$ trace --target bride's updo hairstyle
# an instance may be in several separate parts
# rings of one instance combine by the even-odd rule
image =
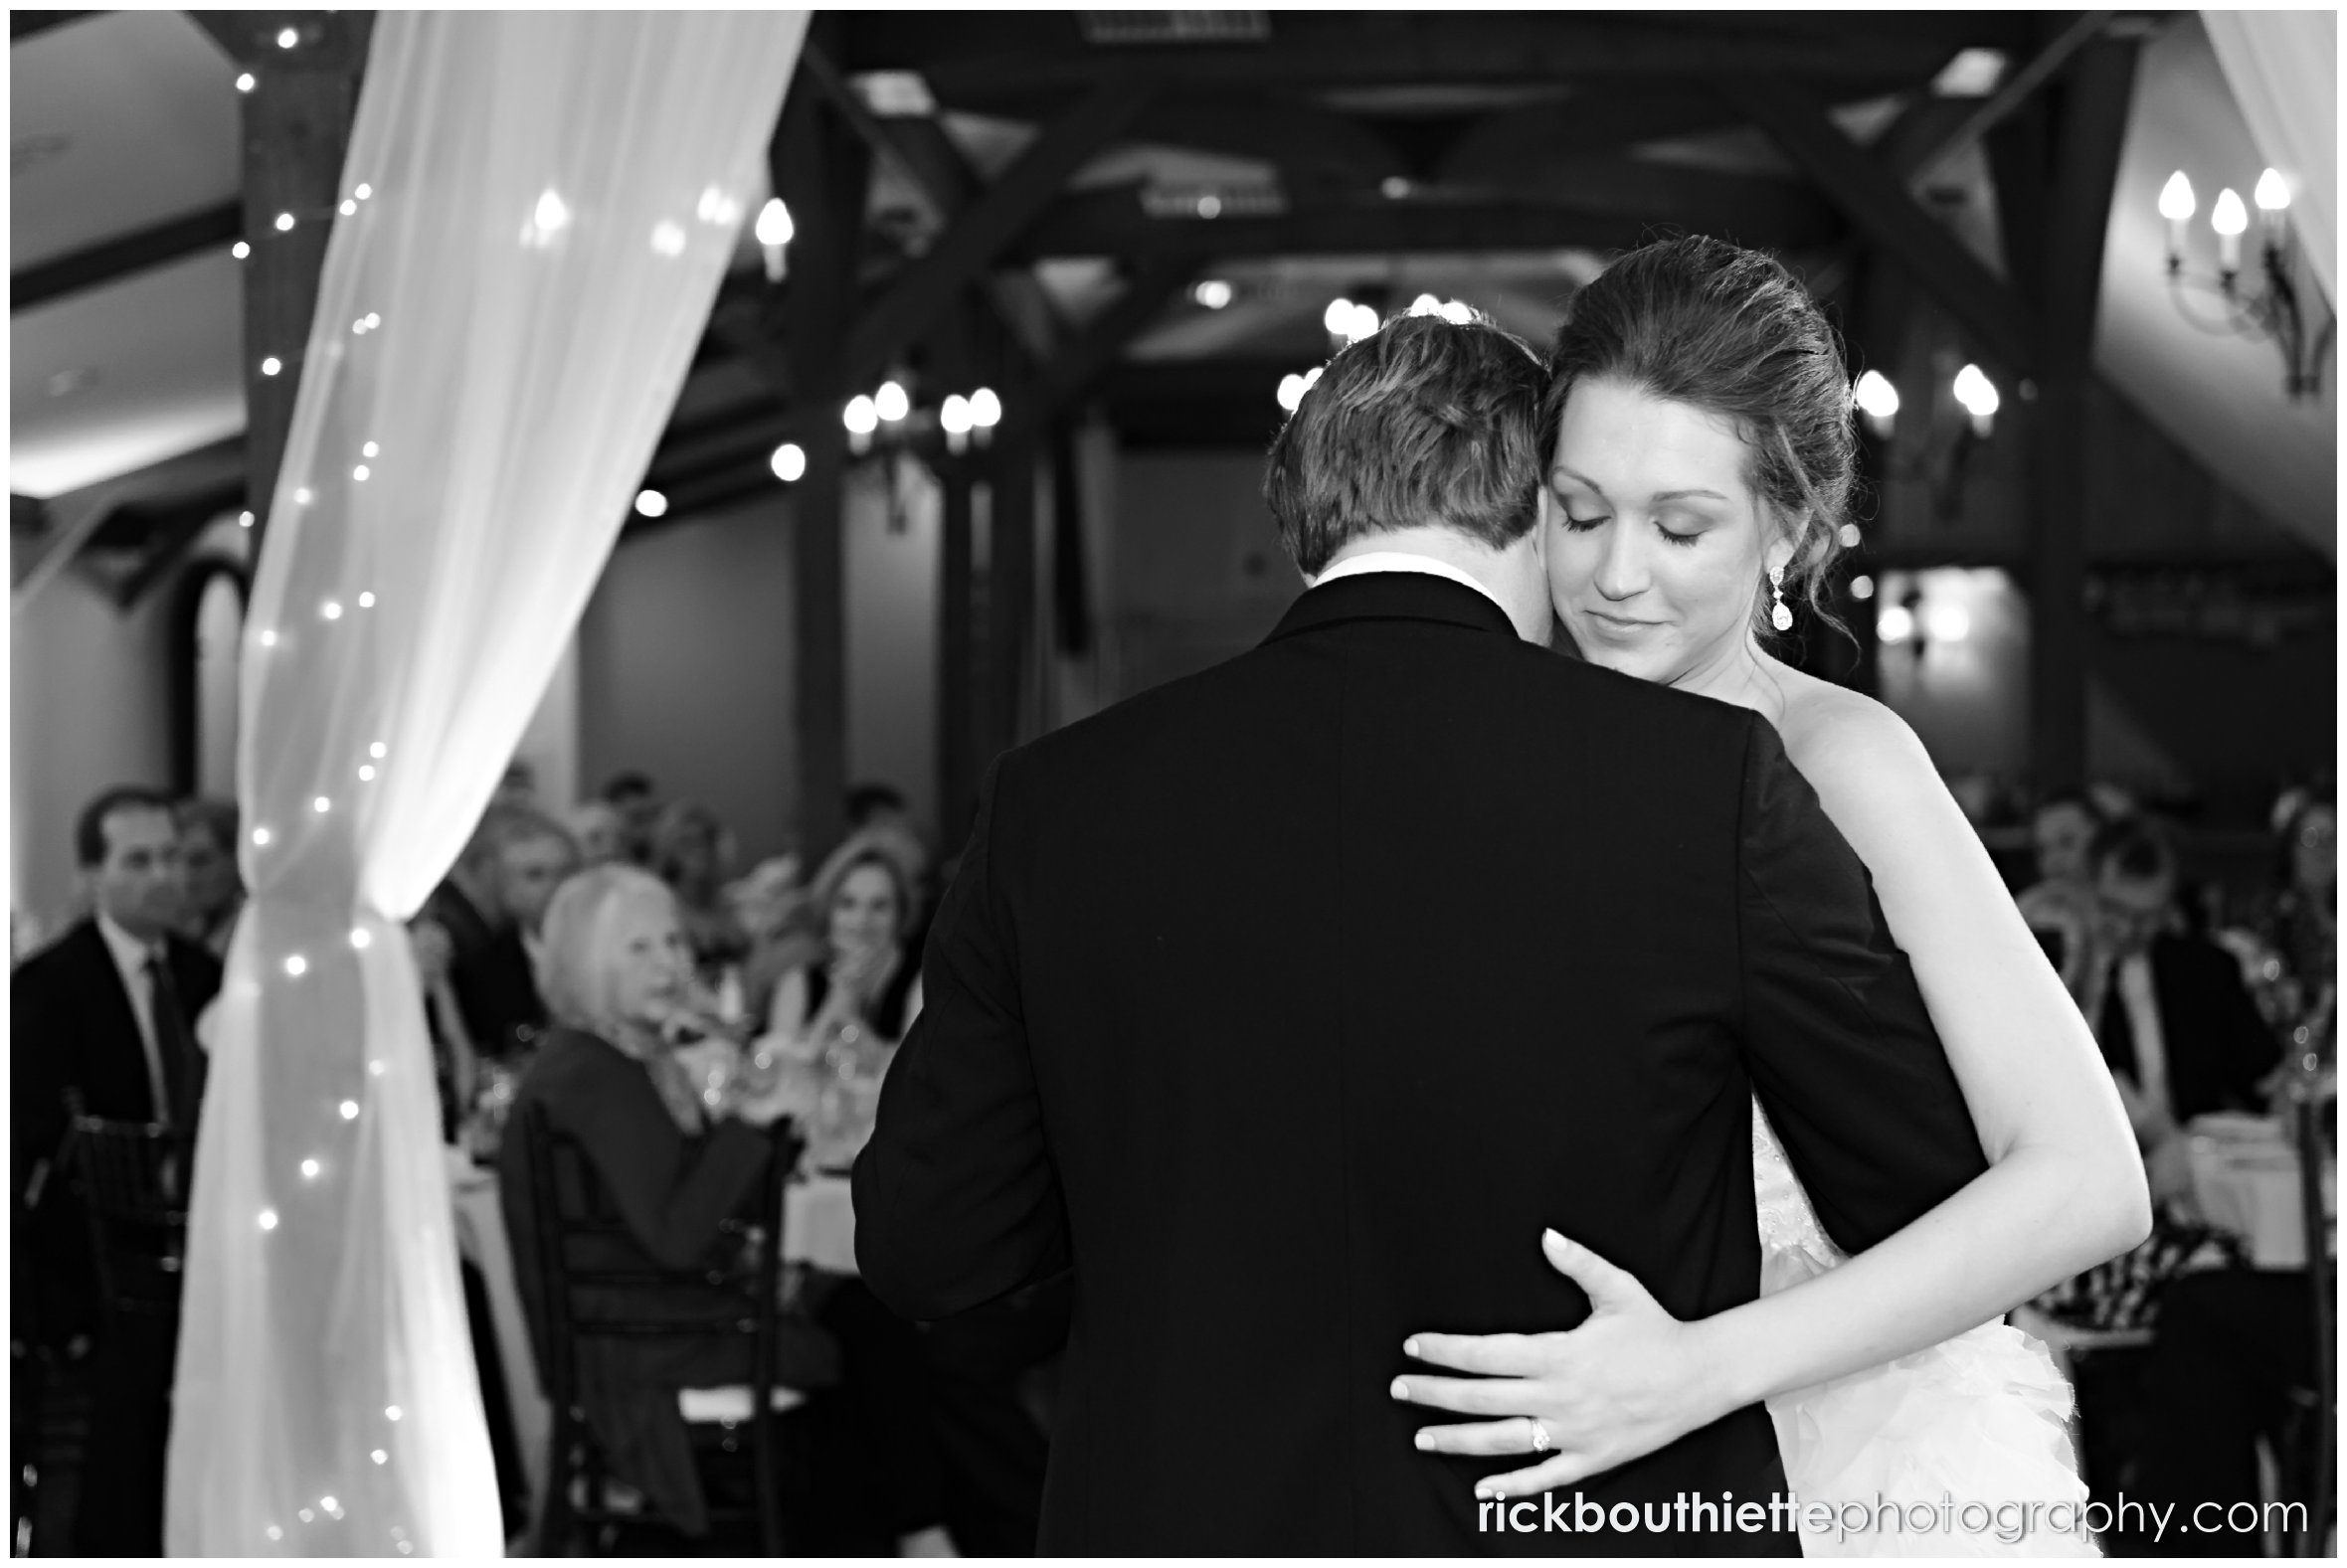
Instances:
[[[1795,276],[1769,256],[1698,235],[1642,247],[1622,257],[1573,297],[1551,353],[1540,424],[1542,474],[1552,469],[1562,414],[1575,386],[1586,380],[1615,379],[1660,399],[1693,406],[1727,420],[1749,448],[1748,485],[1795,547],[1785,573],[1785,592],[1831,621],[1821,602],[1821,588],[1837,555],[1854,491],[1857,447],[1849,378],[1837,336]],[[1766,635],[1770,599],[1764,579],[1754,584],[1753,621]]]
[[[1483,318],[1457,322],[1431,314],[1399,316],[1338,354],[1306,392],[1271,448],[1262,494],[1290,554],[1305,575],[1317,577],[1342,547],[1364,535],[1425,526],[1450,527],[1497,551],[1522,538],[1537,521],[1542,371],[1532,347]]]

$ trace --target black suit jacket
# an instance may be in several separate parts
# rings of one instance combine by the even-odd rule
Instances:
[[[1489,600],[1439,578],[1375,574],[1309,591],[1261,648],[1003,757],[925,955],[926,1008],[892,1068],[855,1181],[859,1263],[872,1290],[908,1316],[949,1315],[1072,1262],[1076,1304],[1045,1501],[1045,1552],[1291,1553],[1632,1552],[1798,1553],[1790,1534],[1479,1534],[1472,1482],[1517,1464],[1421,1456],[1411,1433],[1435,1415],[1390,1400],[1408,1330],[1548,1330],[1582,1321],[1587,1299],[1546,1265],[1536,1240],[1547,1225],[1629,1269],[1679,1317],[1711,1315],[1758,1293],[1749,1097],[1757,1090],[1833,1237],[1855,1251],[1896,1231],[1985,1168],[1957,1087],[1860,865],[1756,715],[1606,672],[1520,641]],[[1681,1490],[1761,1499],[1784,1484],[1769,1417],[1756,1405],[1581,1486],[1596,1501],[1672,1501]]]
[[[2279,1043],[2263,1021],[2242,979],[2238,959],[2206,939],[2165,933],[2154,940],[2148,953],[2154,1002],[2159,1016],[2170,1107],[2179,1125],[2212,1111],[2257,1109],[2259,1105],[2258,1084],[2280,1060]],[[2097,1034],[2107,1064],[2140,1084],[2132,1020],[2114,982],[2107,987]]]
[[[42,1304],[46,1333],[81,1331],[93,1321],[94,1299],[85,1218],[52,1165],[67,1127],[66,1090],[78,1089],[89,1115],[144,1123],[157,1118],[146,1056],[132,1002],[94,919],[86,919],[14,969],[11,981],[11,1125],[14,1191],[23,1199],[38,1175],[40,1186],[27,1228],[28,1261],[43,1276]],[[168,960],[191,1041],[196,1019],[221,988],[222,965],[204,947],[174,935],[167,938]]]

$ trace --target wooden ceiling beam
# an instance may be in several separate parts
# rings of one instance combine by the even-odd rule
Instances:
[[[1146,260],[1132,275],[1122,294],[1081,330],[1077,337],[1040,369],[1033,399],[1025,411],[1012,410],[1010,423],[1031,428],[1043,426],[1083,395],[1111,365],[1129,342],[1156,321],[1168,304],[1196,276],[1204,256],[1193,253],[1171,253]]]
[[[1117,79],[1098,81],[1095,87],[1024,151],[1003,176],[954,218],[943,238],[887,284],[880,298],[860,310],[847,344],[844,380],[850,387],[868,384],[930,327],[966,284],[981,275],[1058,195],[1077,168],[1130,125],[1151,96],[1148,87]]]
[[[244,234],[244,216],[241,204],[233,202],[206,209],[16,270],[11,276],[10,305],[13,316],[71,294],[102,286],[130,275],[180,261],[214,248],[226,249]]]
[[[1719,86],[1841,209],[1850,222],[1902,264],[1997,361],[2016,375],[2032,373],[2039,359],[2033,317],[2024,301],[1909,195],[1903,182],[1885,163],[1855,143],[1836,126],[1815,96],[1798,85],[1778,77],[1739,75],[1719,78]]]

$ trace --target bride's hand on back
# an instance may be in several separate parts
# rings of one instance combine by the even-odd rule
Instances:
[[[1553,1453],[1532,1467],[1479,1481],[1478,1497],[1527,1495],[1569,1483],[1648,1454],[1727,1413],[1717,1402],[1721,1380],[1711,1373],[1694,1326],[1672,1317],[1633,1276],[1549,1230],[1540,1243],[1548,1263],[1582,1288],[1592,1303],[1591,1316],[1572,1330],[1546,1333],[1465,1335],[1419,1331],[1404,1342],[1405,1353],[1431,1366],[1475,1375],[1452,1377],[1410,1373],[1394,1381],[1394,1399],[1481,1418],[1473,1422],[1420,1428],[1416,1446],[1428,1452],[1489,1456],[1542,1453],[1540,1438]]]

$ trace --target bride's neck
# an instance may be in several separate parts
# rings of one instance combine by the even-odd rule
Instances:
[[[1780,721],[1785,703],[1784,682],[1779,678],[1782,666],[1761,648],[1749,628],[1732,637],[1723,639],[1720,646],[1671,684],[1680,689],[1751,709],[1774,722]]]

